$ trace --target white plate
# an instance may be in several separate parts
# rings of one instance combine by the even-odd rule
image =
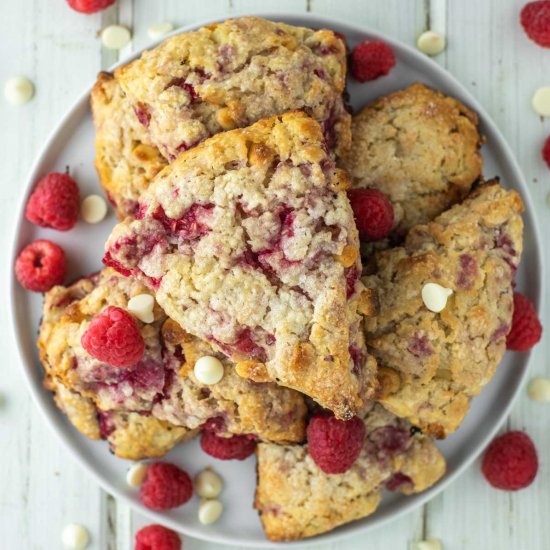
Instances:
[[[202,526],[197,519],[197,496],[185,507],[162,514],[149,511],[140,504],[137,491],[126,486],[125,473],[128,463],[111,455],[105,442],[91,442],[75,431],[55,406],[50,394],[41,387],[42,376],[35,341],[42,305],[42,296],[24,291],[16,282],[12,273],[11,300],[13,323],[24,372],[34,398],[44,416],[66,447],[108,492],[124,500],[154,521],[195,537],[216,542],[258,547],[275,546],[265,540],[256,512],[252,508],[255,481],[254,460],[222,462],[203,455],[196,441],[181,446],[169,454],[168,459],[180,464],[192,475],[211,463],[227,480],[222,498],[226,505],[222,519],[214,525]],[[538,236],[527,186],[513,155],[496,127],[473,97],[449,74],[428,58],[411,48],[363,27],[312,15],[262,14],[267,18],[315,28],[330,28],[345,34],[351,47],[367,38],[384,40],[392,46],[397,58],[397,65],[389,76],[367,84],[349,83],[352,105],[357,109],[368,101],[417,81],[421,81],[458,98],[480,114],[482,132],[488,138],[484,150],[484,174],[488,177],[499,175],[505,185],[520,190],[527,207],[525,215],[525,250],[518,278],[518,287],[528,294],[540,310],[542,270]],[[32,169],[23,194],[14,239],[13,259],[22,247],[37,238],[49,238],[63,246],[69,258],[69,280],[100,269],[104,241],[115,223],[112,212],[99,226],[88,225],[81,221],[72,232],[62,233],[35,227],[24,220],[23,211],[27,195],[39,177],[53,170],[63,171],[67,165],[80,185],[82,196],[100,191],[93,165],[94,151],[94,131],[88,106],[89,88],[51,135]],[[474,400],[470,414],[457,432],[439,445],[448,462],[448,471],[444,479],[429,491],[411,498],[389,493],[376,513],[369,517],[347,525],[316,539],[328,542],[371,529],[426,502],[453,480],[473,461],[494,434],[508,413],[527,371],[529,355],[508,353],[491,382],[480,397]],[[209,20],[185,27],[175,32],[188,31],[213,21]],[[298,542],[286,546],[305,544]]]

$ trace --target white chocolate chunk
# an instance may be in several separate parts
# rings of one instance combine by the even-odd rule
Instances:
[[[428,309],[433,312],[441,312],[446,306],[448,297],[453,294],[453,290],[442,286],[436,283],[427,283],[423,286],[421,294],[423,302]]]
[[[131,298],[128,303],[127,310],[144,323],[152,323],[154,320],[154,315],[153,310],[155,301],[152,295],[146,294],[140,294]]]
[[[222,364],[216,357],[208,356],[203,356],[198,359],[194,367],[194,374],[200,383],[210,385],[218,383],[224,377],[224,369]]]
[[[83,550],[89,544],[89,535],[87,530],[81,525],[73,523],[65,526],[62,533],[62,542],[65,548],[72,550]]]
[[[110,25],[101,31],[101,40],[104,46],[109,49],[119,50],[128,45],[131,39],[131,33],[129,29],[120,25]]]
[[[550,380],[546,378],[535,378],[530,381],[527,389],[530,399],[537,401],[550,401]]]
[[[443,51],[446,46],[446,42],[445,38],[442,34],[432,31],[425,31],[418,37],[417,42],[417,46],[419,50],[428,55],[433,56],[437,55]]]
[[[161,23],[157,23],[150,26],[147,31],[149,36],[152,40],[157,40],[161,38],[172,31],[174,27],[172,23],[166,22]]]
[[[550,117],[550,87],[542,87],[537,89],[533,96],[532,101],[532,106],[534,110],[539,116],[546,117]]]
[[[411,545],[410,550],[443,550],[443,547],[441,541],[437,539],[426,539],[428,540],[413,542]]]
[[[106,216],[108,209],[106,201],[100,195],[89,195],[82,200],[81,207],[81,216],[84,221],[91,224],[96,224],[102,221]]]
[[[195,489],[198,495],[203,498],[210,499],[218,497],[222,490],[223,486],[223,482],[220,476],[209,468],[206,468],[195,477]]]
[[[30,101],[34,95],[34,87],[32,82],[24,76],[15,76],[10,78],[5,82],[4,89],[4,94],[7,101],[13,105],[21,105]]]
[[[219,500],[214,499],[210,500],[204,500],[200,502],[198,513],[198,519],[203,525],[207,525],[215,523],[220,517],[223,511],[223,504]]]
[[[149,467],[147,463],[134,463],[128,470],[126,476],[126,481],[129,486],[135,488],[140,487],[145,479],[147,473],[148,467]]]

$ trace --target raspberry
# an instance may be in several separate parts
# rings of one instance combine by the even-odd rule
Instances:
[[[109,306],[93,318],[82,337],[81,341],[84,348],[88,353],[97,359],[115,367],[125,368],[137,364],[144,354],[144,342],[139,328],[133,316],[122,308]]]
[[[182,546],[181,541],[177,533],[167,528],[160,525],[150,525],[143,528],[136,533],[135,542],[136,540],[135,550],[181,550]]]
[[[95,13],[103,10],[114,4],[116,0],[67,0],[67,2],[71,8],[78,12],[82,13],[89,14]]]
[[[351,57],[351,71],[354,78],[360,82],[364,82],[376,79],[389,73],[396,63],[395,57],[392,48],[383,42],[375,41],[365,41],[354,48]]]
[[[350,201],[361,240],[366,241],[375,241],[385,238],[391,230],[394,222],[394,215],[393,206],[385,194],[378,190],[377,189],[353,189],[348,191],[348,197]]]
[[[542,151],[542,156],[544,161],[545,161],[549,168],[550,168],[550,135],[546,140],[543,146]]]
[[[200,445],[203,451],[213,457],[222,460],[244,460],[254,453],[256,446],[256,442],[245,435],[235,435],[229,438],[218,437],[214,431],[205,430],[202,433]]]
[[[78,185],[68,174],[56,173],[50,173],[40,180],[30,197],[26,207],[25,213],[26,219],[37,225],[64,231],[72,229],[78,220],[80,199]]]
[[[357,417],[344,421],[337,419],[330,414],[324,412],[313,415],[307,427],[308,452],[315,463],[323,472],[330,474],[343,473],[351,467],[361,452],[365,438],[365,427],[363,422]]]
[[[149,466],[146,476],[140,490],[140,501],[148,508],[154,510],[165,510],[178,507],[186,503],[191,499],[193,492],[193,485],[190,476],[174,464],[162,462],[155,462]]]
[[[15,273],[18,280],[23,287],[28,290],[38,292],[45,292],[49,290],[54,286],[62,283],[66,272],[66,260],[64,252],[58,245],[48,240],[37,240],[30,244],[21,251],[16,260],[15,265]]]
[[[511,431],[493,440],[485,454],[482,464],[482,471],[487,480],[493,487],[504,490],[513,491],[529,486],[535,478],[538,470],[538,461],[536,448],[528,435],[520,431]]]
[[[522,9],[520,15],[520,21],[528,37],[540,46],[550,48],[550,0],[539,0],[526,4]]]
[[[507,349],[515,351],[526,351],[530,349],[540,340],[542,332],[542,327],[534,307],[528,298],[518,292],[514,292],[514,309],[511,329],[507,337]]]

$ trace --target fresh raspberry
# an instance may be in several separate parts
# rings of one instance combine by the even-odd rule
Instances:
[[[115,306],[109,306],[99,314],[94,317],[82,337],[81,341],[84,348],[90,355],[114,367],[126,368],[138,363],[144,354],[144,341],[139,328],[133,316],[123,309]]]
[[[203,451],[213,457],[222,460],[244,460],[254,453],[256,446],[256,442],[245,435],[235,435],[229,438],[218,437],[215,432],[208,430],[203,430],[200,443]]]
[[[542,327],[537,315],[535,308],[528,298],[518,292],[514,292],[514,309],[511,329],[507,337],[507,349],[515,351],[526,351],[530,349],[540,340],[542,332]]]
[[[78,12],[86,14],[90,14],[98,12],[103,10],[114,4],[116,0],[67,0],[67,2],[71,8]]]
[[[539,0],[526,4],[522,9],[520,15],[520,21],[528,37],[540,46],[550,48],[550,0]]]
[[[140,501],[148,508],[154,510],[165,510],[178,507],[186,503],[191,499],[193,492],[193,485],[191,479],[187,473],[175,465],[164,462],[155,462],[149,466],[146,476],[140,490]]]
[[[538,470],[538,461],[536,448],[528,435],[520,431],[511,431],[493,440],[485,454],[482,464],[482,471],[487,480],[493,487],[504,490],[513,491],[529,486],[535,478]]]
[[[167,528],[160,525],[150,525],[143,528],[136,533],[135,542],[135,550],[181,550],[182,546],[180,538],[177,533]]]
[[[38,292],[45,292],[49,290],[54,286],[62,283],[66,272],[66,260],[64,252],[58,245],[48,240],[37,240],[25,247],[18,256],[15,263],[15,274],[20,284],[27,290]]]
[[[545,161],[549,168],[550,168],[550,135],[546,140],[543,146],[542,151],[542,156],[544,161]]]
[[[308,452],[317,466],[324,472],[330,474],[342,473],[350,469],[361,452],[365,439],[365,425],[357,416],[347,421],[337,419],[330,414],[324,412],[313,415],[307,427]]]
[[[58,173],[50,173],[40,180],[30,197],[25,210],[25,216],[31,222],[42,227],[46,227],[64,231],[72,229],[78,220],[80,199],[78,185],[68,174]]]
[[[385,238],[391,230],[394,222],[394,215],[393,206],[385,194],[378,190],[369,188],[370,189],[353,189],[348,191],[348,197],[350,201],[361,240],[366,241],[375,241]]]
[[[351,72],[354,78],[360,82],[364,82],[374,80],[389,73],[396,63],[395,57],[392,48],[383,42],[377,41],[365,41],[354,48],[351,57]]]

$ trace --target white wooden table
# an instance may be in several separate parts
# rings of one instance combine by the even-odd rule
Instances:
[[[550,233],[550,210],[545,198],[550,189],[550,172],[539,157],[542,141],[550,132],[550,119],[540,120],[530,109],[530,99],[537,86],[550,85],[550,50],[544,50],[527,41],[517,22],[522,0],[121,0],[117,6],[97,15],[85,16],[71,11],[62,0],[2,0],[0,8],[0,83],[13,74],[25,74],[35,82],[37,93],[32,103],[15,109],[0,99],[0,248],[4,265],[0,275],[5,289],[11,267],[7,261],[15,210],[29,165],[58,119],[100,70],[117,61],[118,54],[103,49],[96,35],[102,27],[117,21],[134,29],[133,43],[121,56],[148,43],[147,28],[153,22],[170,21],[177,25],[212,16],[258,10],[308,11],[368,25],[411,45],[426,27],[447,33],[448,49],[436,60],[459,78],[482,103],[503,132],[523,167],[536,207],[542,235]],[[68,521],[86,524],[93,538],[91,550],[131,550],[134,531],[146,522],[100,489],[63,449],[38,414],[22,381],[5,307],[0,308],[0,348],[2,352],[0,423],[0,548],[19,550],[50,550],[60,548],[60,532]],[[481,478],[478,462],[448,489],[422,508],[374,532],[334,545],[311,545],[311,549],[405,550],[410,541],[431,537],[442,539],[445,549],[492,550],[539,550],[550,549],[550,407],[529,401],[524,390],[506,426],[528,430],[540,451],[541,468],[535,485],[516,494],[495,491]],[[549,374],[545,360],[550,350],[547,337],[534,351],[531,375]],[[212,550],[218,546],[186,538],[186,550]]]

